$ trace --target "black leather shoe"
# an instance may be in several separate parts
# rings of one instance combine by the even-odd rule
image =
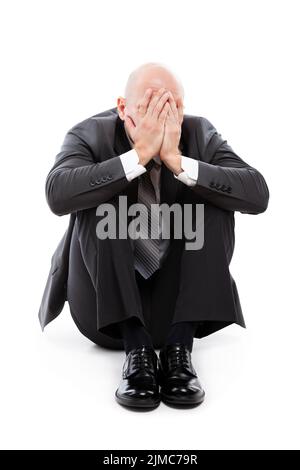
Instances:
[[[160,404],[160,397],[158,380],[157,375],[158,359],[155,350],[150,347],[144,345],[130,351],[127,355],[123,366],[122,379],[118,388],[115,393],[115,396],[118,403],[129,407],[154,408]]]
[[[198,379],[197,374],[191,362],[191,353],[185,345],[180,343],[176,343],[171,345],[167,345],[159,352],[159,369],[158,374],[161,387],[161,397],[162,401],[168,404],[181,405],[197,405],[203,402],[205,395],[205,393]]]

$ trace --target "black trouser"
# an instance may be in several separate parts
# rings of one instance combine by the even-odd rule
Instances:
[[[189,197],[184,202],[204,202],[204,246],[199,250],[185,250],[184,239],[172,241],[171,248],[162,267],[148,280],[143,279],[133,266],[133,254],[130,240],[111,239],[97,240],[95,226],[95,211],[85,211],[79,214],[74,227],[70,250],[69,271],[67,295],[71,314],[79,330],[92,341],[102,346],[115,349],[124,349],[118,322],[134,316],[138,317],[152,335],[154,347],[158,349],[162,347],[171,324],[182,321],[199,321],[199,327],[194,336],[200,338],[206,336],[232,323],[245,327],[243,316],[235,283],[229,271],[229,265],[234,251],[234,213],[221,209],[194,196],[190,188],[187,193]]]

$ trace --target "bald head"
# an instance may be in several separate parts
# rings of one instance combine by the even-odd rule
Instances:
[[[124,92],[126,100],[127,106],[131,106],[137,103],[143,96],[147,88],[152,88],[156,93],[162,86],[170,91],[171,91],[176,102],[180,96],[183,100],[184,94],[184,89],[180,80],[170,68],[160,63],[154,62],[149,62],[142,65],[132,71],[128,78]]]
[[[160,63],[156,62],[149,62],[141,65],[130,73],[125,88],[124,93],[125,97],[119,96],[117,100],[117,105],[119,116],[124,121],[126,116],[131,119],[132,123],[136,126],[141,118],[138,112],[138,106],[139,102],[143,97],[148,88],[152,88],[153,91],[152,96],[158,93],[160,88],[164,88],[172,93],[174,99],[178,108],[183,103],[184,95],[184,89],[180,80],[171,69]]]

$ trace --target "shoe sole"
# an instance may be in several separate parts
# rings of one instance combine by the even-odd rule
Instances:
[[[122,398],[120,397],[115,393],[115,398],[118,403],[125,406],[133,408],[141,408],[154,409],[158,407],[161,401],[162,400],[160,400],[153,402],[148,402],[140,400],[134,400]]]
[[[165,404],[176,405],[184,406],[199,405],[203,402],[205,398],[205,394],[198,400],[185,399],[181,398],[175,398],[167,395],[161,394],[161,398],[162,400]]]

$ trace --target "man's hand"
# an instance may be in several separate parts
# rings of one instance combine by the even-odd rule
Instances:
[[[129,117],[125,118],[126,125],[134,142],[134,147],[139,156],[139,163],[145,165],[156,155],[158,155],[162,143],[164,132],[164,127],[167,114],[167,109],[165,105],[170,95],[168,91],[164,88],[159,89],[157,95],[152,95],[153,90],[149,87],[146,91],[144,96],[138,106],[138,111],[140,118],[136,127],[134,125]]]
[[[160,151],[160,157],[162,161],[171,171],[177,175],[183,171],[181,167],[181,153],[179,149],[179,145],[181,134],[181,127],[183,119],[183,102],[181,97],[179,101],[178,110],[174,98],[171,92],[169,92],[170,96],[168,101],[165,106],[167,109],[167,116],[165,120],[165,129],[163,141]]]

